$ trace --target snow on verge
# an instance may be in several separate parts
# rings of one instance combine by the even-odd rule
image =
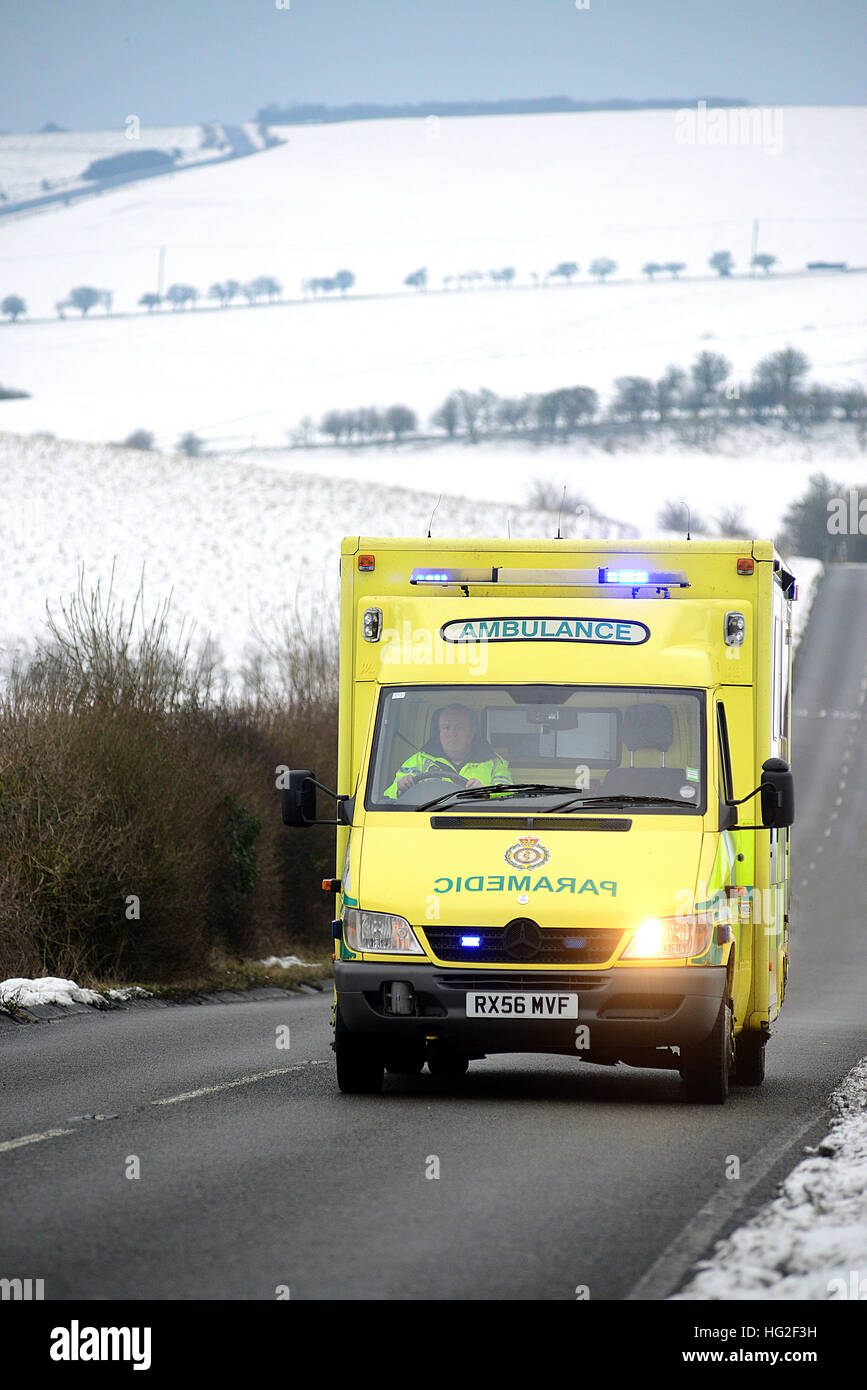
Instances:
[[[13,978],[0,982],[0,1008],[9,1004],[22,1008],[44,1005],[57,1005],[69,1007],[75,1004],[86,1004],[105,1008],[105,998],[95,991],[78,986],[75,982],[57,977],[43,977],[38,979]]]
[[[798,599],[792,607],[793,653],[796,653],[806,631],[813,602],[825,567],[819,559],[813,557],[791,556],[788,561],[791,571],[796,577],[798,584]]]
[[[686,1300],[834,1300],[867,1298],[867,1057],[854,1067],[831,1096],[831,1108],[835,1113],[830,1134],[784,1180],[780,1194],[745,1225],[717,1245],[710,1260],[700,1262],[693,1280],[673,1299]]]
[[[301,966],[307,968],[316,968],[317,963],[305,962],[298,957],[293,955],[279,957],[274,955],[260,961],[260,964],[267,967],[278,967],[286,969],[292,966]]]

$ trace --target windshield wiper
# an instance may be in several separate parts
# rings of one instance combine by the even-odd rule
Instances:
[[[427,811],[454,800],[481,798],[488,799],[495,795],[502,796],[515,794],[520,795],[560,794],[564,789],[562,784],[526,783],[528,784],[494,784],[472,788],[464,788],[453,791],[415,808],[419,811]]]
[[[608,796],[602,794],[586,797],[579,794],[550,809],[552,814],[577,806],[618,803],[623,804],[655,804],[674,805],[682,807],[693,805],[690,801],[661,796],[648,795],[613,794]]]

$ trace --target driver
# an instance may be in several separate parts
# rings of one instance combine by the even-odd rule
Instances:
[[[495,784],[512,785],[509,763],[479,736],[476,717],[472,710],[462,704],[452,704],[441,710],[428,742],[421,751],[410,756],[399,769],[393,782],[383,795],[392,799],[402,794],[424,776],[441,775],[446,781],[457,775],[466,780],[466,786],[470,788]]]

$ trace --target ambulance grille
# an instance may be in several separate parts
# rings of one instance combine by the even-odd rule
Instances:
[[[585,994],[588,989],[600,988],[606,984],[606,977],[583,972],[579,974],[562,971],[546,971],[524,972],[519,970],[504,972],[491,971],[475,972],[456,971],[436,976],[434,981],[440,990],[475,991],[543,990],[547,992],[563,990],[569,992],[580,991]]]
[[[623,934],[621,929],[544,928],[541,932],[541,943],[535,955],[522,955],[523,962],[543,965],[597,965],[609,960],[614,953]],[[426,926],[424,930],[433,954],[441,961],[483,964],[517,964],[516,956],[507,950],[503,940],[504,929],[474,926],[441,928]],[[479,938],[479,946],[462,944],[462,938]]]

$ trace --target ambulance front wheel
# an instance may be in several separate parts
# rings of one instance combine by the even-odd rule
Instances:
[[[749,1086],[760,1086],[765,1079],[765,1052],[767,1040],[766,1034],[743,1031],[737,1036],[735,1049],[736,1067],[734,1079],[738,1084]]]
[[[382,1055],[365,1039],[349,1032],[337,1007],[335,1021],[335,1050],[338,1086],[341,1092],[349,1094],[376,1094],[382,1090],[384,1065]]]
[[[689,1100],[707,1104],[724,1104],[727,1098],[729,1086],[729,1076],[734,1060],[733,1013],[729,1000],[725,1000],[721,1004],[714,1028],[704,1043],[683,1052],[680,1070]]]

